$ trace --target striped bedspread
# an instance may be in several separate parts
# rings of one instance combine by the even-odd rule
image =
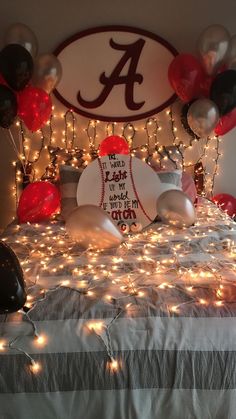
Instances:
[[[235,224],[206,200],[198,208],[198,218],[195,226],[182,231],[157,223],[141,234],[127,239],[127,244],[115,251],[94,253],[81,251],[68,238],[61,222],[38,225],[9,226],[2,237],[14,249],[22,263],[30,297],[27,302],[28,309],[6,316],[0,316],[0,419],[224,419],[236,419],[236,290],[235,286],[236,258],[234,243],[236,236]]]

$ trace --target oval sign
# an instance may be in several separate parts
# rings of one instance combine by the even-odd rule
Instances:
[[[144,118],[156,114],[172,103],[176,98],[168,80],[168,66],[178,53],[168,42],[156,35],[146,31],[134,28],[118,26],[109,26],[101,28],[95,28],[78,33],[67,40],[56,49],[55,54],[62,64],[63,74],[59,84],[54,92],[56,97],[67,107],[86,117],[106,121],[128,122]]]

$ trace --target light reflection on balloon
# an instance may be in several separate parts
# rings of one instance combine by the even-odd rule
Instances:
[[[38,181],[30,184],[24,189],[20,197],[19,204],[17,209],[17,213],[20,223],[33,222],[38,222],[43,221],[48,219],[55,213],[59,211],[60,207],[60,195],[57,187],[49,182],[43,181]]]
[[[157,212],[162,221],[167,224],[174,226],[178,228],[188,227],[194,224],[195,218],[195,209],[190,199],[186,194],[179,190],[168,190],[160,195],[157,201]]]
[[[5,40],[5,45],[13,44],[17,44],[20,45],[26,49],[32,56],[34,58],[36,57],[38,49],[38,44],[36,36],[30,28],[24,24],[20,23],[15,23],[9,27],[6,32],[4,42]]]
[[[73,210],[68,217],[65,224],[67,233],[70,237],[84,248],[109,249],[109,248],[118,247],[123,241],[123,237],[120,231],[106,212],[99,207],[94,205],[82,205]]]
[[[59,82],[61,78],[62,74],[62,67],[60,62],[57,57],[52,54],[41,54],[35,61],[33,77],[32,78],[32,82],[35,87],[38,87],[50,94]]]
[[[207,74],[212,75],[216,73],[219,68],[223,63],[227,53],[229,45],[230,37],[229,33],[223,26],[219,25],[211,25],[204,30],[201,34],[198,40],[198,50],[200,54],[202,61],[204,67]]]
[[[192,104],[189,108],[187,116],[188,125],[195,134],[200,137],[206,137],[212,133],[217,124],[219,120],[219,112],[217,107],[215,103],[208,99],[199,99],[192,103]]]

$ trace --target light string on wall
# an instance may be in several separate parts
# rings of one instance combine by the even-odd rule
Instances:
[[[75,117],[73,111],[69,110],[67,110],[64,115],[65,123],[65,144],[66,148],[73,148],[74,146],[76,136],[75,129]],[[69,136],[69,128],[71,128],[71,138],[69,138],[70,134]],[[69,122],[69,119],[71,119],[71,122]]]
[[[133,151],[134,146],[134,142],[136,131],[136,130],[133,124],[129,122],[125,124],[124,123],[122,130],[122,135],[126,140],[128,143],[130,150]]]
[[[98,151],[96,143],[98,134],[97,133],[97,127],[100,121],[96,120],[90,120],[89,119],[88,124],[85,130],[86,133],[88,138],[89,154],[87,157],[87,161],[92,159],[92,160],[97,157],[97,153]],[[84,150],[85,152],[87,151],[85,150]],[[89,156],[90,154],[90,159]]]
[[[145,123],[144,129],[146,133],[147,140],[145,145],[144,148],[147,152],[147,156],[145,160],[150,166],[151,164],[150,159],[155,156],[155,153],[158,153],[159,149],[158,144],[159,146],[158,135],[157,133],[159,129],[159,126],[156,118],[148,118]]]
[[[185,152],[191,149],[202,140],[194,138],[184,130],[179,133],[179,129],[176,125],[173,106],[155,117],[151,117],[142,122],[143,127],[135,123],[110,123],[104,124],[97,120],[88,120],[87,125],[84,129],[87,137],[87,145],[81,146],[81,135],[83,130],[81,125],[81,132],[78,126],[78,122],[71,110],[58,113],[54,111],[45,127],[34,134],[42,136],[35,151],[29,149],[28,137],[30,137],[30,133],[26,133],[23,124],[18,121],[15,126],[19,130],[19,134],[22,146],[22,154],[21,159],[24,163],[26,158],[30,152],[33,156],[28,162],[28,168],[32,170],[31,180],[44,180],[55,181],[58,176],[59,164],[68,164],[78,167],[85,167],[92,160],[97,157],[98,145],[106,135],[111,135],[116,132],[121,135],[127,140],[132,155],[135,155],[152,165],[153,158],[165,170],[165,159],[172,159],[172,151],[168,151],[167,145],[164,145],[160,134],[165,136],[165,130],[162,129],[162,125],[165,121],[165,114],[170,123],[170,130],[172,137],[171,144],[176,147],[181,157],[183,170],[194,168],[195,163],[203,162],[204,177],[211,178],[211,183],[206,181],[206,186],[202,194],[211,195],[214,187],[217,173],[219,173],[219,160],[221,153],[214,159],[215,167],[209,174],[206,170],[205,158],[207,154],[212,154],[217,151],[209,139],[205,139],[206,143],[199,157],[195,161],[188,161]],[[43,173],[39,176],[35,170],[44,149],[48,149],[49,159],[49,163],[46,167]],[[19,172],[20,168],[17,165],[14,190],[14,195],[22,182]],[[142,138],[142,142],[138,144],[134,144],[139,140],[138,135],[142,136],[142,131],[145,131],[146,137],[146,141]],[[60,146],[60,139],[63,137],[64,146]],[[30,148],[36,148],[32,140]],[[27,170],[26,178],[30,175],[30,170]],[[176,164],[174,157],[172,163]],[[214,173],[214,183],[212,178]],[[78,144],[75,146],[76,139]]]
[[[216,176],[218,175],[219,171],[219,160],[222,154],[220,151],[220,144],[221,140],[218,135],[217,137],[216,135],[216,145],[215,149],[216,153],[216,156],[214,160],[215,165],[214,170],[212,176],[212,181],[210,193],[212,197],[213,195],[213,193],[215,184]]]

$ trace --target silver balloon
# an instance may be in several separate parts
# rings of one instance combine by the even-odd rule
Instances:
[[[92,205],[82,205],[73,210],[69,215],[66,221],[65,227],[67,232],[70,237],[84,248],[92,247],[98,249],[105,249],[117,247],[123,242],[123,236],[108,214],[99,207]]]
[[[161,194],[157,201],[157,212],[162,221],[167,224],[180,228],[187,227],[193,225],[195,218],[195,209],[189,197],[182,191],[172,189],[174,190],[169,190]]]
[[[62,75],[62,67],[60,62],[57,57],[52,54],[42,54],[35,60],[34,71],[32,79],[32,82],[35,87],[38,87],[50,94],[52,90],[56,87],[60,80]]]
[[[212,133],[217,124],[219,120],[219,111],[217,105],[209,99],[199,99],[194,101],[190,107],[187,114],[187,118],[188,124],[191,129],[197,136],[202,137],[206,137]]]
[[[207,74],[210,75],[215,74],[217,70],[223,63],[226,57],[227,51],[229,46],[230,36],[229,32],[221,25],[211,25],[204,30],[199,37],[197,46],[202,60],[203,65]]]
[[[231,39],[230,41],[229,48],[227,56],[227,61],[228,69],[231,69],[236,70],[236,35],[234,35]]]
[[[4,44],[6,45],[13,44],[18,44],[24,47],[32,56],[34,58],[36,57],[38,50],[38,42],[36,37],[32,30],[27,26],[25,24],[19,23],[15,23],[8,28],[5,34]]]

